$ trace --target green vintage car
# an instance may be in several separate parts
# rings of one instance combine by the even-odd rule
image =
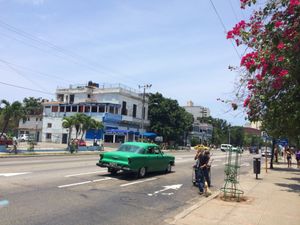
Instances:
[[[95,165],[102,167],[106,167],[111,174],[115,174],[119,171],[132,172],[136,173],[140,178],[144,177],[149,172],[161,171],[170,172],[172,168],[175,164],[175,157],[170,155],[164,154],[158,145],[152,143],[134,142],[126,142],[119,147],[117,151],[101,153],[99,162]]]

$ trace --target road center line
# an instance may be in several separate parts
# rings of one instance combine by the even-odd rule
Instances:
[[[62,188],[74,186],[85,184],[93,182],[91,181],[86,181],[84,182],[76,183],[64,185],[58,186],[58,188]]]
[[[99,173],[103,173],[108,171],[104,171],[98,170],[100,171],[88,172],[84,173],[74,174],[63,176],[66,177],[71,177],[85,175]]]
[[[120,185],[122,187],[123,187],[136,184],[145,182],[155,180],[158,178],[149,178],[144,180],[138,181],[133,182]]]

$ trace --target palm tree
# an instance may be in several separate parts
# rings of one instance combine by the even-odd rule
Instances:
[[[63,127],[68,129],[68,139],[67,143],[69,147],[70,146],[70,142],[72,131],[74,124],[74,117],[72,116],[68,117],[64,117],[63,122],[62,120],[62,125]]]
[[[25,111],[22,105],[19,101],[16,101],[11,104],[7,101],[5,100],[1,100],[0,105],[2,105],[5,107],[0,107],[0,114],[2,115],[3,121],[3,125],[0,137],[2,137],[5,132],[6,132],[10,121],[17,122],[26,115],[25,112]]]
[[[102,122],[96,120],[91,118],[90,116],[85,116],[81,118],[83,119],[83,121],[81,129],[81,139],[82,141],[84,134],[85,136],[86,131],[90,129],[96,129],[94,130],[102,129],[104,127],[102,123]]]

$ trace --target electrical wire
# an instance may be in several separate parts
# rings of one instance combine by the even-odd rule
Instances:
[[[35,42],[41,45],[46,46],[51,49],[58,52],[63,55],[68,57],[69,59],[73,59],[73,61],[77,62],[76,64],[80,65],[84,65],[85,67],[98,74],[104,72],[98,70],[98,64],[97,66],[84,58],[73,52],[60,47],[50,42],[40,38],[36,37],[33,35],[20,29],[8,24],[2,20],[0,20],[0,26],[25,38]],[[125,77],[131,78],[130,79],[130,80],[134,79],[135,80],[139,80],[126,74],[111,70],[102,66],[105,70],[111,73],[111,76],[113,76],[119,79],[121,78],[115,75],[113,75],[117,73]]]
[[[209,0],[213,8],[213,9],[219,20],[219,21],[221,24],[223,28],[225,33],[227,34],[227,30],[225,25],[222,19],[215,6],[215,5],[212,0]],[[241,56],[238,51],[232,40],[231,39],[231,43],[239,59],[241,59]]]
[[[43,91],[30,88],[24,87],[25,86],[20,86],[12,84],[11,84],[4,82],[0,81],[0,84],[3,84],[4,85],[13,87],[21,89],[28,90],[41,93],[49,95],[54,96],[55,94],[48,92]]]

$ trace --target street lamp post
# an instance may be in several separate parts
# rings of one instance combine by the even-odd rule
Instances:
[[[146,84],[144,85],[139,85],[139,88],[143,88],[143,92],[142,107],[142,116],[141,125],[142,137],[142,141],[144,137],[143,133],[144,127],[145,111],[144,107],[145,103],[145,96],[146,88],[151,88],[152,84]]]

